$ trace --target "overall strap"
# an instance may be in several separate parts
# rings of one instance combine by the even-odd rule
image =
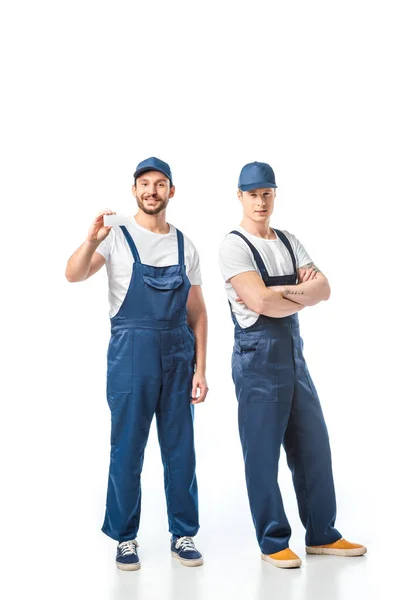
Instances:
[[[260,254],[253,244],[241,233],[235,230],[234,230],[229,233],[237,235],[244,240],[249,247],[252,253],[258,268],[264,281],[264,283],[269,276],[266,267],[262,259]]]
[[[126,227],[122,225],[120,227],[123,232],[124,235],[133,255],[136,264],[137,263],[141,263],[140,257],[136,246],[133,240]]]
[[[277,229],[274,229],[274,230],[280,239],[286,247],[288,250],[292,260],[293,265],[294,273],[297,273],[296,259],[295,258],[293,250],[290,243],[288,239],[283,233],[283,232]]]
[[[181,231],[177,229],[176,232],[177,232],[178,252],[178,259],[179,265],[184,266],[185,261],[184,252],[184,239],[183,235]]]

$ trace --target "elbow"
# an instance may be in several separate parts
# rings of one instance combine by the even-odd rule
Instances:
[[[68,282],[78,282],[82,280],[80,279],[75,277],[68,271],[66,271],[65,274],[65,276]]]
[[[200,323],[203,325],[207,326],[207,312],[205,306],[200,310],[195,312],[188,310],[187,317],[187,321],[190,327],[193,329]]]
[[[262,314],[268,316],[272,316],[271,311],[273,312],[273,308],[271,298],[269,295],[263,295],[256,298],[253,306],[249,308],[258,314]]]
[[[330,286],[328,282],[326,282],[326,284],[324,287],[324,295],[322,299],[325,301],[329,299],[331,294],[331,291]]]
[[[74,282],[77,280],[73,277],[72,273],[72,270],[70,264],[70,259],[67,264],[65,272],[65,276],[68,282]]]

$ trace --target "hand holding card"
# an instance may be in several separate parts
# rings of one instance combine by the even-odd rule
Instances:
[[[120,214],[113,214],[111,215],[104,215],[103,219],[104,221],[104,226],[115,226],[126,225],[128,219],[129,218],[125,216]]]

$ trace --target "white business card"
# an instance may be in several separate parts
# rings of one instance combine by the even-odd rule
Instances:
[[[127,216],[119,214],[116,214],[112,215],[104,215],[103,217],[103,221],[105,226],[115,226],[126,225],[129,218]]]

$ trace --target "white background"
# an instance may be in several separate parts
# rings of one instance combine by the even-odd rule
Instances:
[[[285,598],[378,598],[396,576],[398,534],[398,333],[398,276],[397,221],[399,155],[398,30],[394,1],[210,2],[28,1],[3,1],[0,16],[1,71],[2,331],[2,519],[1,536],[3,597],[191,600]],[[168,220],[187,233],[199,250],[210,326],[208,365],[209,395],[206,404],[195,409],[201,521],[197,542],[205,557],[205,567],[190,570],[171,563],[160,459],[154,429],[148,445],[143,476],[143,512],[139,537],[142,568],[138,573],[119,573],[114,566],[115,544],[100,532],[104,511],[109,451],[109,413],[105,397],[105,360],[109,332],[106,270],[85,283],[71,284],[63,277],[67,259],[84,239],[91,221],[102,207],[132,215],[135,207],[130,191],[135,164],[151,155],[170,162],[177,190],[168,210]],[[233,331],[217,260],[218,243],[242,218],[235,190],[240,167],[253,159],[272,163],[279,185],[272,225],[293,232],[331,282],[332,299],[300,314],[305,354],[321,399],[330,434],[338,503],[338,529],[349,539],[367,544],[370,553],[362,559],[304,556],[304,539],[288,470],[282,455],[280,479],[285,506],[293,528],[292,548],[305,560],[302,570],[286,572],[261,562],[248,507],[230,366]]]

